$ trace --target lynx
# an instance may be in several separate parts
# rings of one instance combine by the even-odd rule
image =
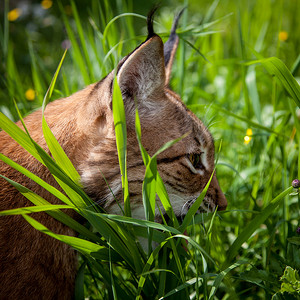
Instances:
[[[132,217],[143,218],[142,185],[145,170],[135,131],[135,113],[136,101],[140,116],[142,132],[142,143],[151,156],[166,142],[189,133],[187,136],[159,155],[157,159],[158,170],[167,189],[175,214],[179,218],[185,215],[190,207],[206,185],[214,170],[214,144],[211,134],[203,124],[184,104],[178,95],[168,87],[175,54],[179,39],[175,32],[179,16],[175,19],[169,39],[164,45],[160,37],[153,32],[152,15],[148,17],[148,38],[132,52],[120,61],[116,71],[109,74],[103,79],[68,97],[50,103],[44,113],[50,128],[81,176],[81,182],[87,194],[108,213],[120,214],[121,211],[114,198],[122,200],[122,185],[117,153],[112,108],[112,96],[114,77],[116,76],[123,96],[127,126],[128,176]],[[76,254],[70,247],[35,230],[20,216],[0,217],[0,299],[71,299],[74,288],[74,278],[76,274]],[[58,185],[48,170],[21,147],[9,136],[3,130],[0,135],[2,153],[54,186]],[[7,182],[0,178],[0,210],[4,210],[33,205]],[[211,212],[216,209],[224,210],[228,203],[220,188],[215,173],[206,195],[198,212]],[[61,203],[55,197],[30,180],[0,161],[0,173],[32,190],[54,204]],[[45,149],[48,149],[42,133],[41,118],[41,110],[29,114],[24,120],[34,140]],[[32,216],[57,234],[76,235],[73,231],[45,213],[38,213]],[[104,177],[112,190],[114,197],[108,187]]]

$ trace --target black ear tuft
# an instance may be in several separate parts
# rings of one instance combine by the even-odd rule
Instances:
[[[178,35],[176,33],[176,29],[178,25],[178,22],[182,14],[186,7],[184,7],[180,12],[175,19],[174,19],[169,38],[165,44],[164,45],[164,57],[166,72],[166,85],[168,85],[170,80],[172,66],[175,56],[176,51],[179,41]]]
[[[159,7],[159,5],[156,5],[149,13],[147,17],[147,27],[148,33],[147,40],[154,36],[155,34],[153,27],[153,21],[154,15],[156,11]]]
[[[187,7],[183,7],[182,9],[175,18],[173,22],[170,35],[172,35],[176,34],[176,30],[178,25],[178,22],[181,16],[186,8]]]
[[[176,31],[178,24],[180,18],[186,7],[184,7],[175,18],[173,22],[169,38],[165,44],[164,45],[165,67],[166,66],[169,64],[169,63],[171,59],[171,55],[174,48],[176,49],[177,48],[178,38]]]

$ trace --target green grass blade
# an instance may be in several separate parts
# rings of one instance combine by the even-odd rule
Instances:
[[[184,232],[189,224],[191,223],[194,216],[197,212],[206,194],[212,179],[214,174],[214,172],[213,172],[208,182],[203,190],[190,208],[187,213],[179,229],[182,232]]]
[[[63,235],[59,234],[56,234],[49,230],[49,229],[33,218],[27,215],[23,215],[24,219],[33,227],[41,232],[42,232],[56,239],[69,245],[80,252],[86,255],[96,256],[98,260],[99,259],[107,261],[109,257],[108,254],[108,250],[107,248],[80,238]]]
[[[94,68],[93,69],[89,53],[87,47],[86,43],[87,44],[85,39],[81,21],[74,1],[72,0],[71,3],[72,10],[74,17],[78,33],[81,45],[86,63],[86,69],[89,71],[91,80],[93,83],[96,79],[93,72]]]
[[[43,115],[43,119],[42,123],[44,136],[50,151],[57,164],[65,173],[68,176],[75,182],[79,184],[80,178],[80,177],[77,171],[69,159],[51,131],[48,125],[44,116]]]
[[[271,75],[276,77],[290,95],[293,99],[298,107],[300,107],[300,87],[296,80],[291,73],[284,63],[281,60],[276,57],[269,57],[271,58],[262,59],[246,63],[249,65],[257,63],[261,63],[264,67]]]
[[[138,283],[138,288],[137,293],[136,300],[139,300],[140,299],[140,295],[146,281],[146,279],[149,273],[148,273],[153,263],[159,252],[168,241],[169,240],[165,240],[158,246],[155,249],[151,254],[148,259],[144,267]]]
[[[231,262],[238,252],[243,243],[246,242],[255,231],[271,214],[280,204],[283,200],[286,195],[290,194],[293,189],[292,187],[289,187],[275,198],[248,224],[239,235],[230,247],[227,252],[228,254],[226,261],[223,266],[224,267],[225,267]]]
[[[141,139],[141,127],[139,115],[137,107],[137,105],[136,104],[135,115],[135,127],[137,138],[139,145],[143,160],[145,166],[147,166],[150,160],[150,156],[145,149],[142,144]]]
[[[155,212],[156,187],[156,182],[157,164],[156,159],[155,157],[151,159],[146,168],[146,170],[142,188],[143,197],[143,201],[145,212],[145,216],[146,220],[152,221],[154,220]]]
[[[42,160],[34,146],[29,136],[22,130],[12,121],[2,113],[0,113],[0,127],[9,135],[19,144],[33,156],[39,161],[42,162]]]
[[[1,160],[10,166],[26,176],[41,186],[46,190],[48,191],[57,198],[61,200],[63,202],[69,205],[72,205],[72,203],[65,195],[55,188],[44,181],[39,177],[29,171],[20,165],[19,165],[7,157],[0,153],[0,160]]]
[[[156,187],[156,174],[157,172],[156,159],[152,160],[149,155],[146,151],[142,144],[141,139],[141,129],[140,120],[138,112],[137,105],[136,104],[135,115],[135,127],[137,138],[142,156],[146,169],[142,187],[142,197],[145,216],[145,219],[149,221],[154,221],[155,209]],[[152,248],[153,230],[151,230],[151,226],[147,228],[148,234],[148,249],[149,255]]]
[[[214,14],[216,9],[218,5],[220,0],[214,0],[212,4],[210,6],[205,15],[203,20],[203,24],[209,23],[212,19],[213,15]]]
[[[153,155],[152,160],[155,156],[156,157],[160,154],[167,149],[171,147],[175,144],[179,142],[181,140],[188,136],[191,133],[189,132],[185,134],[180,137],[165,143],[160,149],[156,151],[157,152]]]
[[[143,197],[143,201],[145,212],[145,216],[146,220],[153,221],[155,216],[155,209],[156,191],[157,173],[158,175],[157,167],[157,163],[156,159],[158,155],[182,139],[188,135],[187,133],[181,137],[177,139],[168,142],[163,145],[153,156],[146,167],[145,177],[144,178],[142,190]],[[148,248],[150,252],[152,241],[152,234],[153,234],[151,230],[149,230],[148,239]],[[170,211],[169,206],[170,208],[170,203],[163,202],[167,205],[167,210]],[[177,257],[175,253],[175,258],[177,261]],[[172,218],[175,219],[174,213]],[[165,200],[165,198],[162,199]]]
[[[6,57],[8,53],[9,41],[9,21],[7,17],[9,9],[9,0],[5,0],[4,5],[4,11],[3,18],[4,16],[3,27],[4,25],[3,32],[3,38],[1,42],[1,44],[3,51],[3,55],[4,59]]]
[[[50,204],[40,196],[35,193],[29,189],[14,181],[2,175],[0,175],[0,177],[1,177],[7,181],[12,185],[24,196],[34,204],[36,205],[45,204]]]
[[[91,204],[89,199],[78,185],[78,184],[69,178],[64,172],[53,160],[38,144],[34,142],[30,136],[26,127],[20,115],[21,120],[23,125],[25,129],[28,134],[27,134],[22,130],[14,123],[4,115],[5,114],[0,113],[0,127],[5,131],[19,144],[40,162],[47,166],[47,167],[52,174],[58,178],[78,194],[84,199],[84,201],[77,197],[78,201],[78,206],[86,206],[86,203]]]
[[[37,206],[32,206],[19,208],[1,211],[0,212],[0,216],[15,215],[25,214],[29,214],[37,212],[45,212],[54,210],[65,209],[70,209],[71,207],[67,205],[41,205]]]
[[[146,20],[147,18],[145,16],[133,13],[124,13],[115,17],[109,21],[105,28],[103,32],[103,45],[104,53],[108,52],[107,51],[107,47],[105,43],[106,43],[107,39],[108,31],[112,24],[119,19],[125,17],[132,17],[132,16],[144,19]]]
[[[182,284],[178,286],[174,289],[165,294],[164,296],[159,298],[159,300],[162,300],[167,298],[187,288],[188,287],[192,286],[198,283],[201,283],[202,285],[203,280],[204,279],[199,276],[198,278],[192,278],[188,280]],[[214,275],[213,273],[212,275]]]
[[[84,275],[86,266],[86,262],[85,262],[83,263],[82,263],[77,272],[76,278],[75,281],[75,290],[74,294],[75,296],[74,300],[84,300]]]
[[[158,196],[166,212],[172,221],[176,228],[177,226],[178,228],[178,222],[172,207],[165,187],[161,177],[160,176],[158,172],[156,172],[156,182],[155,189]],[[136,134],[140,149],[143,159],[144,165],[147,167],[151,159],[149,155],[143,146],[141,140],[141,128],[139,115],[137,107],[136,106],[135,124]],[[147,216],[147,211],[146,214]]]
[[[276,131],[273,130],[269,128],[258,123],[252,121],[245,117],[240,116],[228,110],[223,108],[218,105],[212,104],[211,106],[215,108],[218,111],[222,112],[223,114],[231,116],[246,123],[252,128],[257,128],[263,130],[267,132],[276,134],[277,136],[281,136],[287,138],[289,138],[288,137],[280,132]],[[190,105],[189,108],[194,109],[200,108],[202,106],[201,105],[194,105]]]
[[[238,267],[243,264],[247,264],[249,262],[243,261],[238,261],[233,264],[218,274],[213,283],[209,296],[209,300],[213,300],[214,298],[214,296],[222,281],[227,274],[232,270],[237,267]]]
[[[256,75],[256,70],[254,66],[250,66],[248,69],[247,74],[245,79],[248,92],[250,98],[254,113],[259,123],[259,124],[263,124],[262,122],[261,113],[261,109],[259,95],[257,88]]]
[[[199,54],[206,62],[211,63],[202,52],[191,43],[187,40],[183,38],[183,37],[179,35],[180,39],[184,41],[187,44]]]
[[[62,15],[66,30],[72,46],[72,52],[73,60],[79,68],[80,72],[80,74],[82,77],[86,85],[90,84],[91,82],[86,66],[86,61],[85,63],[84,57],[81,53],[80,47],[70,23],[64,11],[64,9],[61,3],[59,1],[59,6],[62,13]]]
[[[174,227],[177,228],[179,227],[179,224],[174,212],[174,211],[165,186],[161,177],[159,173],[157,171],[156,180],[156,192],[163,206],[166,213],[172,221]]]
[[[14,54],[14,50],[12,45],[10,44],[9,46],[7,58],[6,62],[7,80],[7,86],[9,97],[12,99],[18,99],[18,103],[22,103],[23,109],[22,109],[24,112],[28,105],[28,103],[26,103],[25,96],[24,98],[25,93],[22,80],[17,66],[15,61]]]
[[[64,224],[68,226],[72,229],[86,237],[92,239],[90,240],[96,241],[102,243],[101,239],[95,234],[66,214],[58,210],[60,205],[53,205],[52,206],[56,208],[50,209],[43,209],[45,211],[51,216]],[[21,210],[25,209],[26,211],[31,210],[37,211],[42,209],[40,207],[41,205],[44,208],[50,207],[51,205],[50,203],[38,195],[27,188],[12,180],[0,174],[0,176],[7,181],[19,191],[23,195],[35,205],[37,205],[29,208],[20,208],[6,211],[2,211],[0,215],[3,214],[19,214],[17,210]],[[64,208],[75,209],[73,205],[61,205]]]
[[[46,106],[50,99],[52,95],[58,75],[66,55],[67,49],[63,55],[54,75],[49,87],[46,93],[43,101],[42,112],[42,126],[45,139],[51,153],[56,162],[61,169],[75,182],[79,182],[80,177],[77,171],[69,159],[51,131],[46,121],[45,116],[45,112]]]
[[[102,214],[102,217],[106,218],[120,222],[128,224],[131,224],[136,226],[140,226],[148,228],[148,227],[151,228],[168,232],[175,234],[180,234],[181,232],[173,227],[154,222],[149,221],[145,220],[135,219],[130,217],[115,215],[108,214],[110,215]]]
[[[138,283],[138,289],[137,293],[136,300],[140,299],[139,296],[143,288],[146,278],[151,267],[153,263],[158,255],[160,250],[164,247],[167,242],[175,238],[179,238],[187,240],[190,244],[202,253],[207,257],[208,257],[210,261],[214,264],[216,264],[214,260],[199,244],[189,237],[181,234],[176,235],[172,236],[169,237],[159,244],[151,254],[148,259],[144,267]]]
[[[291,74],[294,76],[299,68],[300,66],[300,54],[299,54],[293,65],[291,69]]]
[[[34,84],[34,88],[36,92],[37,96],[38,99],[40,104],[42,103],[42,97],[44,89],[44,84],[41,79],[42,79],[42,77],[38,69],[36,59],[36,53],[35,55],[33,48],[32,43],[29,39],[28,44],[28,46],[32,64],[32,79]]]
[[[87,212],[83,210],[85,217],[95,229],[98,232],[107,240],[105,241],[110,241],[110,245],[128,264],[132,269],[135,269],[136,260],[138,260],[142,257],[139,255],[132,256],[128,248],[129,247],[135,247],[135,243],[131,238],[130,242],[127,242],[123,235],[123,233],[119,230],[123,230],[120,227],[116,226],[116,223],[106,218],[101,214],[90,211]]]
[[[120,168],[122,179],[122,184],[124,199],[124,209],[126,217],[131,215],[128,186],[127,169],[127,134],[126,121],[125,110],[122,96],[121,91],[116,79],[115,77],[113,87],[113,99],[112,104],[114,121],[116,140]]]

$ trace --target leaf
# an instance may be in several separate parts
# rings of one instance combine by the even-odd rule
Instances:
[[[280,292],[282,293],[286,292],[291,293],[297,293],[299,296],[300,290],[300,279],[298,274],[296,270],[295,270],[289,266],[286,266],[283,276],[280,279],[280,281],[282,281]]]

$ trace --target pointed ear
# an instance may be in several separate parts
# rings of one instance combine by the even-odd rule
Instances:
[[[165,72],[163,48],[163,43],[160,37],[156,35],[154,35],[143,43],[121,62],[118,67],[119,69],[117,76],[118,82],[124,97],[135,97],[139,100],[145,99],[163,92],[165,81]]]
[[[176,34],[176,30],[178,23],[179,20],[185,8],[183,8],[174,20],[172,26],[170,36],[166,43],[164,45],[165,69],[166,67],[166,78],[165,85],[168,85],[170,81],[171,72],[173,63],[178,45],[179,41],[178,35]]]

